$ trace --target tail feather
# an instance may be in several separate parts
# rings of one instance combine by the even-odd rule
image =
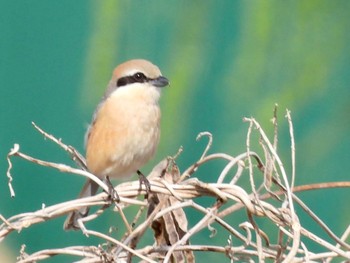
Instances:
[[[80,229],[80,228],[77,221],[79,219],[87,216],[89,212],[89,207],[82,207],[77,210],[70,213],[65,221],[63,226],[64,230],[76,230]],[[92,196],[96,194],[99,186],[93,180],[89,179],[88,179],[85,184],[81,192],[80,193],[78,198],[82,198]]]

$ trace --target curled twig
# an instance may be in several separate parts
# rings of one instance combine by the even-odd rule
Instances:
[[[296,192],[337,187],[350,187],[350,182],[337,182],[300,186],[293,186],[296,174],[295,163],[295,146],[291,114],[287,112],[291,141],[292,171],[288,174],[277,152],[277,107],[275,107],[273,123],[274,127],[273,143],[270,141],[260,125],[254,118],[245,118],[249,123],[246,145],[247,151],[235,156],[224,153],[208,154],[214,140],[209,132],[200,133],[197,139],[208,136],[208,142],[199,159],[181,174],[175,162],[176,157],[182,152],[182,147],[175,156],[166,158],[154,167],[148,178],[151,185],[150,198],[142,201],[137,197],[146,193],[145,185],[140,186],[139,181],[125,182],[115,187],[120,197],[120,202],[115,204],[114,210],[125,226],[126,233],[118,237],[118,232],[105,234],[89,228],[86,222],[97,219],[112,203],[105,192],[90,197],[78,199],[40,208],[36,211],[15,215],[7,218],[0,214],[0,242],[12,232],[21,230],[66,214],[85,206],[99,206],[96,212],[78,222],[84,235],[98,237],[102,242],[94,246],[75,246],[57,249],[45,249],[29,255],[25,251],[25,246],[21,249],[19,263],[38,261],[58,255],[72,255],[80,257],[82,262],[109,262],[121,260],[130,261],[135,257],[145,262],[172,261],[193,263],[194,259],[193,251],[209,251],[227,256],[233,261],[263,261],[268,259],[280,262],[329,261],[335,257],[350,260],[349,245],[346,241],[350,231],[350,226],[340,238],[296,196]],[[7,176],[11,196],[16,196],[11,183],[13,179],[11,172],[12,164],[11,159],[17,157],[41,166],[47,166],[66,173],[72,173],[93,179],[108,192],[108,187],[96,177],[87,171],[84,158],[72,147],[44,131],[33,123],[34,128],[68,153],[81,169],[74,168],[66,165],[38,159],[21,152],[18,144],[14,145],[7,157],[8,165]],[[223,169],[212,175],[213,182],[205,183],[198,178],[191,177],[202,164],[223,159],[226,163]],[[311,219],[328,235],[331,242],[316,235],[300,224],[295,206],[300,206]],[[220,231],[224,231],[224,243],[220,246],[197,244],[192,245],[190,241],[204,229],[210,230],[209,238],[220,238]],[[263,153],[263,158],[252,149],[252,133],[256,130],[260,138],[259,144]],[[154,229],[155,244],[142,246],[140,241],[146,236],[149,228]],[[132,206],[139,208],[130,223],[124,209]],[[310,240],[327,252],[318,253],[309,248],[304,239]],[[214,200],[211,205],[204,205],[195,199],[203,198]],[[242,221],[242,215],[236,218],[234,213],[242,209],[247,212]],[[202,216],[196,221],[189,216],[194,210]],[[148,208],[147,218],[141,221],[143,208]],[[263,222],[273,226],[266,231]],[[236,171],[232,178],[227,178],[232,170]],[[248,184],[241,183],[245,177]],[[187,223],[187,217],[193,221]]]

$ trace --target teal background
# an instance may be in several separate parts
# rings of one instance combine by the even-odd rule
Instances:
[[[31,121],[83,152],[83,139],[86,127],[116,65],[131,58],[144,58],[153,61],[171,81],[171,86],[165,90],[161,99],[162,115],[162,138],[157,156],[143,171],[148,172],[154,164],[166,156],[175,154],[181,144],[185,149],[177,162],[183,171],[200,156],[205,143],[194,141],[200,131],[211,131],[215,142],[210,152],[225,152],[235,156],[245,150],[247,124],[241,121],[244,116],[256,118],[272,138],[272,126],[270,121],[274,104],[279,103],[279,152],[290,174],[290,151],[288,126],[284,117],[286,108],[291,110],[295,129],[297,172],[296,185],[321,182],[349,180],[350,82],[350,2],[345,0],[326,1],[154,1],[42,1],[15,1],[0,1],[0,125],[0,212],[5,218],[19,213],[38,210],[44,202],[47,206],[75,198],[85,179],[69,174],[62,174],[52,169],[40,167],[14,158],[13,181],[16,197],[11,199],[8,191],[6,173],[7,166],[6,155],[14,143],[20,143],[22,151],[36,157],[52,161],[72,164],[67,155],[51,142],[45,140],[31,127]],[[18,254],[21,244],[27,244],[26,252],[31,253],[46,248],[57,248],[72,245],[95,244],[101,241],[93,238],[87,239],[80,233],[62,231],[63,217],[25,229],[20,233],[12,232],[0,246],[2,257],[8,256],[11,263]],[[298,194],[310,207],[339,237],[349,224],[350,215],[348,202],[350,193],[348,189],[332,189]],[[204,181],[213,182],[223,167],[223,161],[205,166],[196,176]],[[204,230],[192,243],[226,245],[227,234],[209,239],[209,230]],[[302,217],[302,225],[325,238],[322,231],[307,217]],[[209,253],[197,254],[203,258],[224,260],[225,256]],[[191,226],[202,216],[195,212],[190,218]],[[232,221],[235,227],[244,217]],[[101,222],[114,222],[112,216]],[[49,262],[63,262],[61,258]]]

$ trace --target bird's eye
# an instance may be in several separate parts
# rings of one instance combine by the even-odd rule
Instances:
[[[138,72],[133,75],[122,77],[117,80],[116,86],[118,87],[125,86],[129,84],[138,83],[143,83],[148,81],[148,79],[143,73],[139,72]]]
[[[134,73],[134,77],[137,82],[144,82],[142,81],[146,80],[146,78],[144,74],[139,72],[135,74]]]

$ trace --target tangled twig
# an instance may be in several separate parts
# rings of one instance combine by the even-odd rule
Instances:
[[[350,182],[325,183],[316,185],[294,186],[296,173],[295,168],[295,147],[291,115],[288,110],[286,116],[288,121],[291,140],[292,171],[290,178],[277,151],[277,108],[275,108],[273,121],[274,129],[273,143],[270,141],[260,125],[254,118],[244,118],[249,124],[246,143],[247,151],[235,156],[222,153],[209,154],[214,137],[208,132],[200,133],[197,138],[208,137],[208,143],[197,161],[181,173],[175,161],[182,149],[173,157],[166,158],[154,167],[148,178],[151,185],[151,192],[147,200],[139,200],[137,196],[147,194],[143,184],[141,188],[138,181],[127,182],[117,185],[116,189],[120,197],[120,202],[114,203],[105,192],[89,197],[69,201],[42,208],[30,213],[25,213],[6,218],[0,214],[0,242],[12,232],[21,230],[66,214],[85,206],[95,206],[100,207],[96,212],[78,222],[85,235],[98,237],[102,242],[93,246],[73,246],[64,248],[46,249],[29,255],[24,252],[25,247],[22,248],[18,262],[32,262],[64,254],[81,257],[81,262],[114,262],[120,260],[130,262],[135,257],[144,262],[194,262],[195,258],[194,252],[207,251],[224,255],[232,260],[263,261],[269,259],[279,262],[331,261],[335,257],[350,260],[350,246],[346,241],[350,231],[348,226],[342,237],[337,237],[326,224],[297,197],[296,192],[335,187],[350,187]],[[79,168],[38,159],[21,152],[17,143],[7,156],[8,164],[7,178],[11,197],[16,196],[12,185],[13,175],[11,175],[12,157],[18,157],[41,166],[47,166],[62,172],[80,175],[92,179],[108,192],[108,187],[98,178],[87,171],[84,158],[72,146],[68,146],[33,123],[34,127],[46,138],[57,144],[70,155]],[[88,228],[86,223],[97,218],[112,204],[120,216],[127,232],[118,238],[114,235],[102,233]],[[194,177],[198,168],[204,164],[216,160],[223,160],[227,163],[223,169],[218,172],[213,182],[205,183]],[[204,229],[209,229],[212,238],[219,234],[218,227],[224,231],[227,242],[221,242],[221,246],[202,244],[191,244],[194,236]],[[329,239],[324,239],[302,226],[295,208],[297,204],[328,234]],[[264,154],[263,158],[251,149],[251,135],[256,130],[261,138],[259,142]],[[155,244],[144,246],[139,245],[149,228],[153,228]],[[129,222],[123,211],[130,206],[140,207],[133,220]],[[305,244],[304,239],[309,239],[325,251],[321,253],[314,252]],[[230,220],[236,212],[244,209],[247,218],[240,222]],[[204,205],[196,200],[203,197],[211,197],[213,201],[211,205]],[[191,217],[192,210],[202,215],[201,219],[194,223]],[[261,219],[273,224],[269,230],[262,227]],[[148,210],[144,222],[139,222],[144,210]],[[249,180],[249,184],[240,183],[245,177]],[[272,233],[276,233],[276,242]]]

